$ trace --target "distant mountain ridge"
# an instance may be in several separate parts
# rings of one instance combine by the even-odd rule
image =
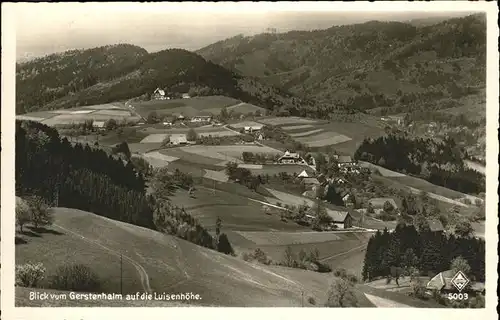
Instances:
[[[192,88],[212,95],[225,95],[263,107],[278,115],[290,115],[332,119],[339,113],[399,114],[408,112],[447,109],[460,110],[467,107],[465,98],[477,96],[480,102],[485,90],[486,58],[486,27],[484,14],[477,14],[464,17],[448,19],[429,26],[415,26],[410,23],[371,21],[359,24],[338,26],[323,30],[260,34],[249,37],[239,35],[213,44],[199,50],[195,53],[180,49],[171,49],[150,53],[141,47],[125,44],[65,52],[17,64],[16,83],[16,112],[18,113],[121,101],[140,96],[147,96],[159,86],[175,92],[186,92]]]
[[[301,97],[315,100],[325,108],[352,109],[360,111],[379,110],[390,113],[406,112],[427,104],[426,109],[438,109],[442,100],[448,100],[447,107],[460,105],[460,99],[468,95],[481,93],[485,86],[486,60],[486,18],[482,13],[469,16],[444,20],[433,18],[408,23],[371,21],[353,25],[335,26],[326,30],[304,31],[293,31],[281,34],[265,33],[250,37],[237,36],[208,46],[197,51],[203,57],[245,76],[251,76],[294,93]]]
[[[16,114],[44,110],[49,110],[121,101],[140,96],[148,97],[157,87],[168,88],[170,92],[183,93],[197,88],[206,95],[225,95],[264,107],[271,110],[284,106],[291,110],[297,110],[297,106],[307,104],[306,100],[297,98],[283,90],[237,74],[223,67],[208,61],[196,54],[182,49],[171,49],[150,53],[140,47],[127,44],[121,44],[84,50],[74,50],[56,54],[17,64],[16,81]]]

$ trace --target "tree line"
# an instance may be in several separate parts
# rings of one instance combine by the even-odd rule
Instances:
[[[77,144],[73,147],[66,138],[61,139],[56,130],[36,122],[26,121],[16,121],[16,194],[22,197],[34,195],[38,196],[45,200],[48,204],[85,210],[113,219],[146,227],[153,228],[153,213],[150,207],[150,198],[145,193],[145,182],[141,174],[136,171],[132,163],[123,161],[112,156],[108,156],[104,151]]]
[[[440,272],[449,270],[453,260],[458,257],[464,258],[470,266],[470,273],[466,275],[476,281],[485,282],[485,241],[481,239],[472,237],[460,237],[427,231],[419,231],[412,225],[399,224],[394,231],[389,233],[386,228],[383,232],[378,231],[375,235],[370,238],[365,256],[362,275],[364,280],[370,281],[379,278],[397,278],[401,276],[414,274],[434,276]]]
[[[204,227],[182,208],[176,207],[170,202],[169,197],[176,188],[183,188],[191,191],[193,187],[193,180],[191,176],[177,170],[171,173],[165,168],[153,171],[147,163],[140,161],[134,161],[141,165],[137,170],[132,161],[125,162],[108,155],[103,151],[78,144],[72,146],[65,138],[61,139],[56,130],[39,123],[30,121],[16,121],[16,196],[29,199],[29,207],[16,217],[20,226],[30,222],[34,223],[36,227],[44,225],[51,221],[50,215],[38,214],[47,210],[38,209],[48,205],[81,209],[112,219],[169,233],[199,245],[214,249],[218,248],[219,241],[216,242]],[[150,178],[150,185],[154,191],[150,194],[146,194],[143,173],[147,173]],[[229,252],[227,236],[221,236],[217,239],[222,239],[222,252]]]

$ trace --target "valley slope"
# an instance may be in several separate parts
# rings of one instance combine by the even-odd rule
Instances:
[[[312,297],[317,301],[324,301],[332,276],[309,271],[272,266],[257,265],[201,247],[175,237],[147,229],[120,222],[75,209],[54,208],[55,222],[51,232],[44,233],[41,238],[24,237],[28,243],[16,245],[16,260],[20,263],[42,259],[49,272],[54,270],[58,261],[79,261],[83,257],[96,259],[102,262],[93,264],[93,268],[102,276],[113,278],[119,283],[119,256],[123,253],[124,283],[124,293],[134,293],[138,291],[147,291],[173,293],[186,293],[191,292],[202,297],[201,301],[191,301],[191,304],[229,306],[278,306],[285,307],[302,305],[302,291],[305,297]],[[58,242],[67,244],[64,249],[54,244]],[[23,296],[23,288],[17,288],[18,295]],[[48,250],[47,254],[40,253]]]

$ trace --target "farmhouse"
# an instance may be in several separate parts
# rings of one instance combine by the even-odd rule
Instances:
[[[393,115],[389,116],[390,123],[391,122],[397,123],[397,125],[403,125],[403,119],[404,121],[403,117],[399,116],[396,116]]]
[[[155,100],[166,100],[166,98],[165,91],[159,88],[157,88],[153,93],[151,98]]]
[[[187,138],[185,134],[174,134],[169,137],[170,143],[170,144],[174,145],[178,145],[187,144]]]
[[[346,211],[328,210],[327,211],[328,216],[332,219],[332,224],[338,228],[339,229],[344,229],[351,228],[353,220],[352,217],[349,212]]]
[[[340,178],[335,178],[334,181],[335,183],[340,184],[345,184],[346,182],[344,179]]]
[[[106,122],[104,121],[94,121],[92,124],[94,128],[95,128],[99,130],[105,130],[106,126]]]
[[[182,121],[186,120],[186,117],[184,115],[180,114],[176,117],[176,120]]]
[[[394,209],[397,209],[398,207],[394,199],[392,198],[373,198],[369,200],[369,204],[375,209],[383,209],[385,203],[388,202],[392,205]]]
[[[288,151],[286,151],[285,154],[278,159],[278,163],[281,164],[305,164],[305,160],[297,153],[291,153]]]
[[[212,116],[208,115],[199,115],[201,116],[196,116],[192,117],[190,121],[194,123],[210,122],[212,120]]]
[[[343,191],[341,194],[342,200],[347,207],[351,207],[354,206],[354,198],[351,192],[349,191]]]
[[[451,292],[456,292],[457,290],[451,282],[456,273],[452,270],[447,270],[442,272],[441,272],[435,276],[427,283],[426,287],[428,295],[433,293],[431,292],[437,292],[443,294]],[[473,293],[485,293],[485,284],[481,282],[470,282],[463,291]]]

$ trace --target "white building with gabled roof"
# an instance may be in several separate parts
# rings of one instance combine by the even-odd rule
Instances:
[[[153,92],[152,97],[152,99],[161,100],[165,100],[167,98],[165,94],[165,91],[159,88],[158,88]]]
[[[286,151],[285,154],[278,159],[278,163],[281,164],[306,164],[306,161],[297,153],[292,153],[288,151]]]
[[[307,174],[306,170],[304,170],[297,176],[300,178],[305,178],[309,177],[308,172]]]

